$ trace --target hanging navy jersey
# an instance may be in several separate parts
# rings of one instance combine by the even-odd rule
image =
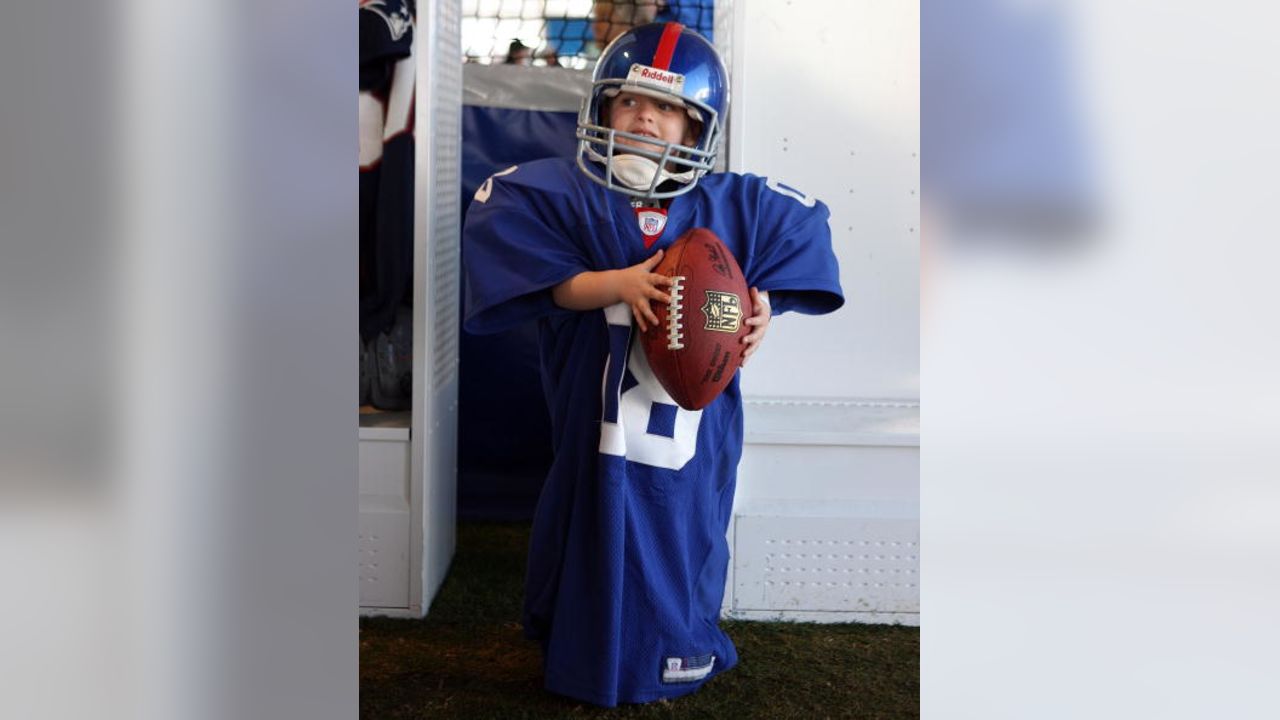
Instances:
[[[412,275],[414,158],[413,119],[414,77],[412,8],[403,0],[360,0],[360,99],[359,103],[360,149],[360,333],[366,342],[391,327],[399,305],[409,299]]]
[[[824,205],[794,190],[758,177],[726,173],[710,175],[670,203],[666,231],[650,249],[628,199],[590,182],[569,160],[539,160],[496,173],[477,190],[464,228],[465,324],[471,332],[494,332],[537,318],[542,380],[551,416],[555,457],[536,510],[530,548],[523,619],[526,633],[543,645],[546,685],[551,691],[605,706],[684,695],[737,662],[736,649],[717,625],[729,558],[726,538],[743,436],[741,397],[737,377],[717,400],[699,412],[680,409],[656,381],[634,336],[631,313],[625,304],[584,313],[556,307],[550,288],[580,272],[623,268],[639,263],[692,227],[710,227],[735,254],[749,284],[770,292],[775,312],[829,313],[844,303]]]

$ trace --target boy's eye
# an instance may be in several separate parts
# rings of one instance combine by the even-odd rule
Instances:
[[[674,110],[674,105],[670,103],[662,102],[658,104],[659,109],[663,112],[670,112]]]

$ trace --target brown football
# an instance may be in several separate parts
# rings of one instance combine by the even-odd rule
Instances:
[[[655,376],[681,408],[696,410],[709,405],[730,382],[741,363],[743,348],[741,340],[751,329],[744,324],[752,311],[748,287],[736,260],[719,238],[707,228],[695,228],[688,231],[669,247],[654,272],[677,278],[670,290],[671,304],[655,302],[651,305],[660,322],[641,335],[644,351]]]

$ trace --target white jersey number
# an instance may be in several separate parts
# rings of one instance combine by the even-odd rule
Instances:
[[[511,174],[518,169],[518,165],[515,165],[495,173],[485,180],[483,184],[478,188],[474,196],[474,200],[481,203],[485,203],[491,195],[494,179],[500,177]]]
[[[630,461],[664,469],[679,470],[696,454],[697,438],[702,412],[681,409],[655,378],[642,349],[631,352],[632,313],[626,302],[605,309],[611,340],[610,354],[605,369],[602,385],[604,403],[599,451],[603,454],[624,457]],[[623,391],[624,367],[636,379],[636,384]]]
[[[816,202],[815,198],[806,195],[800,191],[781,183],[774,179],[770,178],[766,182],[767,187],[781,194],[794,199],[798,201],[806,207],[814,207]]]

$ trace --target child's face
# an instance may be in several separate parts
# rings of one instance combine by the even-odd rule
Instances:
[[[657,138],[667,142],[688,145],[694,144],[693,124],[684,107],[643,94],[621,92],[609,101],[609,116],[611,129]],[[663,151],[660,146],[620,137],[616,140],[619,145],[627,145],[657,152]]]

